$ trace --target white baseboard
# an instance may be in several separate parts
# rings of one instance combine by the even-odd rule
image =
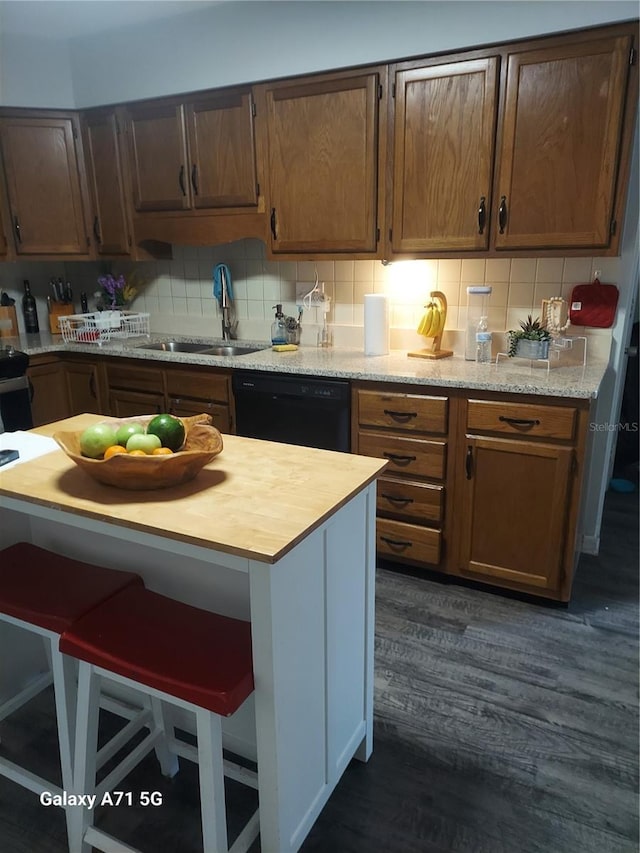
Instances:
[[[597,536],[586,535],[582,537],[582,544],[580,549],[581,553],[597,556],[599,554],[600,542],[600,537]]]

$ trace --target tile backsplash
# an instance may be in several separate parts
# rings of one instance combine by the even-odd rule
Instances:
[[[568,302],[574,284],[591,281],[598,270],[604,282],[617,283],[619,258],[540,258],[446,259],[395,262],[384,266],[380,261],[325,260],[317,261],[267,261],[265,246],[260,240],[249,239],[214,247],[174,246],[172,261],[145,262],[135,265],[145,283],[132,308],[150,312],[152,332],[221,337],[221,316],[213,291],[212,272],[217,263],[226,263],[231,271],[239,339],[268,341],[275,303],[282,303],[285,314],[296,315],[296,281],[313,287],[316,274],[330,301],[329,319],[337,346],[363,347],[364,294],[385,293],[390,297],[391,348],[419,348],[425,344],[415,331],[430,290],[443,291],[449,305],[444,345],[460,353],[462,336],[454,333],[466,327],[466,287],[472,284],[492,285],[488,316],[490,329],[496,334],[515,327],[530,313],[541,315],[541,299],[562,295]],[[0,269],[0,287],[20,302],[23,278],[28,278],[38,301],[41,329],[46,319],[47,282],[52,275],[70,280],[77,301],[82,290],[88,293],[90,310],[94,303],[92,295],[105,265],[94,263],[30,263],[4,264]],[[322,321],[321,309],[309,308],[302,317],[302,344],[315,344],[317,330]],[[590,354],[608,357],[611,338],[611,330],[588,330]],[[127,273],[133,264],[113,262],[113,271]],[[583,329],[572,328],[572,334],[583,334]]]

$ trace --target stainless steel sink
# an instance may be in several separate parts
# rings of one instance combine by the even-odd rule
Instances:
[[[171,340],[140,345],[139,348],[170,352],[198,353],[208,349],[209,345],[204,343],[195,343],[177,342]]]
[[[209,347],[199,353],[203,355],[226,356],[235,356],[248,354],[258,352],[264,348],[250,346],[234,345],[217,345],[212,347]]]
[[[228,344],[212,345],[204,343],[196,343],[180,342],[170,340],[140,345],[138,348],[169,352],[181,353],[196,353],[200,355],[223,356],[237,356],[257,352],[265,348],[246,345],[234,344]]]

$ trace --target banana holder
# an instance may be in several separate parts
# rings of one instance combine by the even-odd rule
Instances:
[[[417,330],[419,334],[432,341],[431,346],[420,350],[408,352],[408,356],[430,359],[437,359],[449,357],[453,355],[452,351],[441,349],[441,342],[446,322],[447,308],[447,302],[444,293],[433,290],[430,294],[430,302],[424,306],[427,310],[422,317]]]

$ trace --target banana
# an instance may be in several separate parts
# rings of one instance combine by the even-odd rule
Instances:
[[[417,331],[419,335],[428,336],[428,331],[433,321],[433,304],[431,303],[427,306],[425,306],[426,310],[421,319]]]
[[[429,322],[426,325],[424,330],[422,334],[426,337],[431,337],[432,333],[432,330],[437,319],[436,314],[436,306],[432,301],[429,306],[428,317]]]
[[[430,336],[434,338],[441,334],[444,324],[444,316],[440,305],[437,305],[435,312],[435,320],[430,332]]]

